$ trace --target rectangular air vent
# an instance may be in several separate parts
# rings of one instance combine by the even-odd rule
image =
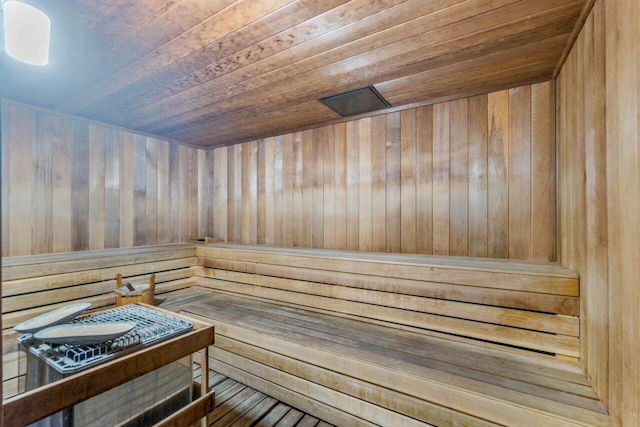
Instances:
[[[319,99],[319,101],[343,117],[369,112],[392,107],[372,85],[333,95]]]

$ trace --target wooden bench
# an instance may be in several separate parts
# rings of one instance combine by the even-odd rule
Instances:
[[[196,254],[203,268],[198,271],[197,286],[168,299],[162,306],[210,321],[216,326],[217,340],[212,352],[213,364],[220,373],[248,384],[336,425],[512,425],[613,425],[579,366],[579,291],[577,275],[554,264],[537,264],[508,261],[449,257],[354,253],[320,250],[275,248],[217,244],[197,246]]]
[[[178,244],[149,247],[3,259],[3,328],[8,328],[40,313],[74,301],[92,301],[97,308],[114,304],[115,274],[122,273],[127,281],[145,281],[155,272],[162,307],[183,312],[216,325],[216,344],[211,350],[212,366],[219,372],[335,425],[382,425],[386,426],[441,425],[614,425],[579,366],[579,283],[576,274],[555,264],[541,264],[499,260],[261,247],[220,244]],[[11,353],[5,348],[3,371],[10,371]]]

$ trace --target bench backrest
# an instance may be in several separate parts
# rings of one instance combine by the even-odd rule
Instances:
[[[173,244],[168,245],[7,258],[3,259],[2,308],[4,328],[9,328],[27,319],[73,301],[90,301],[97,308],[114,304],[115,274],[122,273],[126,282],[147,283],[149,275],[156,273],[157,295],[197,284],[221,291],[293,305],[406,329],[510,346],[578,358],[579,317],[579,282],[576,274],[555,264],[459,257],[369,253],[222,244]]]
[[[455,257],[367,253],[304,249],[291,249],[238,245],[214,244],[197,246],[196,254],[203,267],[199,272],[198,284],[221,291],[274,301],[425,333],[441,333],[456,339],[470,339],[482,344],[486,342],[572,357],[579,357],[579,282],[576,274],[553,263],[531,263],[503,260]]]
[[[2,328],[10,328],[23,321],[71,302],[91,302],[94,309],[115,304],[115,295],[116,274],[121,273],[125,282],[148,283],[150,274],[156,274],[156,295],[188,287],[194,284],[197,265],[194,244],[172,244],[166,245],[76,252],[3,258],[2,263]]]

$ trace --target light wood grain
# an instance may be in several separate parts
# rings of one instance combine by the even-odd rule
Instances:
[[[265,175],[264,179],[265,195],[265,244],[274,244],[275,240],[275,185],[274,181],[275,154],[275,138],[267,138],[265,141]],[[222,215],[229,214],[222,211]]]
[[[638,193],[638,145],[639,141],[638,108],[640,63],[627,53],[638,45],[638,15],[640,11],[637,2],[624,0],[617,2],[596,1],[588,5],[593,7],[586,16],[574,44],[558,74],[559,169],[561,185],[559,191],[561,231],[560,235],[561,261],[581,274],[581,317],[582,348],[585,353],[583,366],[617,422],[623,426],[638,424],[639,400],[639,383],[637,379],[638,360],[630,355],[638,351],[638,288],[636,284],[640,275],[638,267],[638,198],[629,196]]]
[[[401,252],[416,253],[417,251],[416,243],[418,230],[416,216],[417,209],[416,204],[416,179],[417,175],[416,130],[416,110],[406,110],[401,113],[401,188],[400,192],[401,232]]]
[[[432,176],[433,164],[433,106],[427,106],[416,109],[416,140],[417,145],[416,152],[416,203],[417,207],[416,218],[417,221],[416,228],[417,239],[416,244],[416,253],[433,253],[433,241],[432,237],[433,229],[433,180]]]
[[[469,248],[468,255],[476,257],[481,256],[487,256],[488,252],[488,146],[488,101],[487,96],[481,95],[469,99],[469,126],[468,131],[469,145],[468,149],[469,187]]]
[[[119,203],[120,211],[120,218],[134,218],[134,177],[133,173],[134,169],[134,163],[133,159],[134,153],[133,133],[123,133],[120,143],[120,189],[119,193],[120,197]],[[133,246],[134,240],[134,225],[133,221],[124,221],[120,220],[120,244],[124,247]],[[167,210],[171,215],[171,209]]]
[[[295,369],[302,378],[313,383],[316,388],[325,387],[332,384],[339,389],[341,393],[351,396],[365,396],[371,403],[424,421],[429,413],[430,421],[434,423],[441,419],[446,420],[452,417],[460,421],[481,422],[463,414],[448,414],[438,406],[429,404],[360,380],[346,378],[321,367],[316,367],[287,357],[269,353],[256,347],[250,348],[237,341],[222,336],[222,341],[220,345],[226,361],[232,361],[235,366],[241,365],[252,373],[260,371],[267,373],[272,381],[280,382],[287,376],[282,373],[270,368],[285,365],[289,368]],[[369,416],[375,415],[378,419],[391,423],[399,422],[404,424],[415,422],[403,416],[395,415],[389,411],[382,410],[373,405],[366,405]],[[337,401],[335,411],[352,408],[351,401],[346,399],[342,401]],[[240,353],[246,358],[266,366],[261,368],[259,364],[253,364],[235,355]],[[386,400],[385,396],[394,397]],[[429,411],[423,410],[428,407]],[[254,369],[249,369],[253,365]]]
[[[358,207],[359,211],[359,245],[358,249],[361,251],[372,251],[372,195],[372,173],[371,128],[371,118],[366,118],[358,121],[359,153],[359,203]]]
[[[530,265],[503,265],[498,261],[483,263],[481,259],[474,259],[469,262],[463,258],[456,258],[452,263],[442,262],[442,257],[419,257],[415,259],[369,257],[355,253],[343,257],[341,253],[322,252],[280,252],[273,248],[266,254],[263,247],[246,248],[241,246],[221,247],[210,246],[197,248],[197,256],[216,257],[249,262],[260,262],[306,268],[321,268],[334,271],[418,280],[426,280],[450,283],[464,284],[473,283],[477,286],[492,288],[535,291],[545,293],[578,296],[578,285],[575,275],[567,275],[568,271],[553,273],[544,269],[529,269]],[[376,262],[376,268],[371,270],[370,261]],[[547,280],[541,281],[537,276],[547,276]]]
[[[385,116],[380,115],[371,118],[371,183],[372,191],[371,220],[372,224],[371,239],[371,250],[375,252],[385,252],[387,244],[387,231],[386,233],[387,219],[386,190],[386,153],[387,149],[386,132],[386,123]]]
[[[146,243],[152,245],[158,243],[157,239],[158,231],[158,153],[157,141],[149,138],[146,142],[146,148],[145,182],[145,200],[146,198],[145,209]]]
[[[158,174],[157,178],[158,182],[158,225],[157,238],[159,244],[171,243],[171,220],[170,169],[170,145],[168,141],[158,140],[158,160],[157,165]],[[199,224],[199,227],[209,225],[207,224]],[[203,194],[202,200],[207,200]],[[199,206],[202,207],[203,203],[199,203]],[[211,152],[211,156],[214,154]]]
[[[214,150],[214,164],[212,174],[213,185],[212,204],[212,215],[214,220],[213,237],[221,238],[223,240],[227,240],[227,200],[226,195],[227,191],[227,147]]]
[[[385,115],[386,123],[385,133],[386,151],[386,199],[385,203],[386,209],[386,233],[385,252],[393,253],[397,253],[401,252],[401,128],[400,113],[393,113]]]
[[[556,233],[548,231],[556,229],[556,181],[555,170],[552,165],[556,164],[555,123],[555,102],[548,102],[549,97],[555,100],[555,87],[552,81],[533,86],[531,94],[531,202],[532,211],[531,224],[530,258],[534,260],[543,260],[556,259]],[[545,105],[539,105],[541,101]]]
[[[273,240],[275,245],[282,245],[283,233],[284,202],[283,195],[283,155],[282,146],[283,136],[280,135],[274,138],[273,143],[273,198],[274,202],[273,206],[274,212],[273,216],[274,220],[273,231]],[[314,198],[314,212],[316,207],[316,201]]]
[[[457,266],[448,258],[446,274],[438,275],[439,268],[429,262],[444,258],[414,257],[403,255],[372,255],[349,253],[339,251],[287,249],[222,245],[210,245],[197,248],[203,267],[197,282],[202,286],[221,291],[359,318],[368,321],[372,319],[387,324],[410,326],[412,330],[429,330],[503,343],[573,356],[577,355],[578,318],[574,317],[548,315],[549,305],[521,311],[488,305],[491,296],[468,305],[454,300],[458,292],[453,289],[447,292],[437,284],[424,281],[441,282],[446,289],[452,283],[463,285],[465,289],[488,286],[499,290],[511,290],[514,283],[521,282],[521,292],[553,292],[549,287],[553,281],[552,277],[532,276],[526,270],[530,264],[521,264],[521,274],[515,274],[513,262],[457,258]],[[499,274],[500,263],[506,271],[512,274]],[[534,331],[556,334],[537,336]],[[433,293],[421,293],[431,286]],[[462,271],[473,266],[472,271]],[[403,264],[394,264],[393,259]]]
[[[202,264],[208,267],[229,270],[322,283],[408,295],[429,297],[457,301],[464,301],[493,306],[517,308],[533,311],[552,312],[573,316],[579,316],[579,297],[563,297],[558,295],[500,289],[482,288],[470,286],[459,286],[446,283],[394,278],[393,284],[388,283],[387,278],[364,274],[358,274],[305,268],[238,261],[224,259],[202,258]]]
[[[549,150],[553,149],[552,121],[549,115],[553,108],[554,97],[548,82],[518,89],[521,99],[510,108],[509,92],[505,91],[347,122],[303,132],[301,136],[301,156],[294,152],[296,133],[265,139],[264,183],[258,175],[258,188],[264,188],[264,204],[253,203],[250,195],[234,194],[233,205],[252,206],[247,214],[265,218],[265,243],[269,245],[344,249],[350,238],[352,250],[482,256],[505,258],[511,254],[519,259],[555,260],[555,222],[555,157]],[[535,156],[533,174],[530,160],[517,167],[509,168],[510,130],[528,135],[524,143]],[[225,214],[222,206],[229,202],[221,190],[212,200],[217,216]],[[517,122],[518,114],[535,118],[535,132],[519,129],[531,125],[531,121]],[[523,230],[526,240],[509,239],[509,226]],[[227,205],[226,222],[236,224],[239,213]],[[242,175],[247,171],[241,162],[227,165]],[[523,191],[508,191],[513,180],[520,182]],[[533,212],[534,202],[545,201],[545,207]],[[241,237],[228,237],[229,242],[243,242]],[[214,167],[212,180],[222,181]],[[249,148],[251,142],[239,146]],[[531,238],[535,226],[536,238]],[[300,179],[300,190],[295,184]]]
[[[343,123],[335,126],[333,139],[334,143],[334,185],[335,189],[334,194],[334,249],[347,250],[347,160],[347,124]]]
[[[89,249],[89,165],[88,159],[89,155],[89,146],[88,142],[89,134],[89,126],[85,123],[79,122],[75,122],[70,124],[73,128],[73,135],[71,155],[71,162],[74,166],[70,171],[71,175],[72,197],[72,250],[85,250]],[[30,208],[25,204],[24,207],[18,209],[24,209],[22,215],[30,215],[27,211]],[[24,251],[19,255],[25,255],[31,253]]]
[[[313,195],[322,195],[322,199],[318,199],[322,205],[318,217],[318,221],[322,223],[322,240],[318,241],[318,247],[323,247],[335,249],[336,245],[335,226],[335,194],[336,190],[335,177],[335,137],[334,129],[329,127],[324,127],[317,130],[318,138],[316,142],[321,148],[318,152],[316,159],[321,165],[317,177],[320,183],[316,189],[320,190]]]
[[[44,213],[41,215],[35,215],[32,220],[31,228],[32,238],[31,240],[32,244],[31,251],[36,253],[43,252],[48,252],[52,250],[51,234],[47,231],[51,229],[52,221],[52,146],[49,132],[50,126],[50,118],[44,117],[41,113],[36,113],[36,119],[37,123],[34,144],[32,145],[33,153],[33,163],[39,166],[33,170],[33,181],[31,191],[32,203],[33,211]],[[47,236],[43,239],[37,237],[43,235]]]
[[[187,230],[207,226],[197,219],[198,206],[205,206],[208,199],[197,193],[198,180],[220,179],[220,174],[205,176],[197,173],[198,162],[187,159],[197,155],[195,148],[185,147],[180,150],[175,144],[96,123],[88,124],[80,120],[3,101],[3,159],[11,165],[3,171],[7,179],[3,189],[3,214],[7,233],[3,235],[3,256],[10,256],[123,247],[147,244],[177,242],[182,238],[172,232],[184,223],[182,239],[190,237]],[[188,188],[191,180],[195,197],[181,199],[172,193],[173,189]],[[181,154],[184,158],[181,166],[188,168],[192,164],[192,173],[176,174]],[[190,211],[188,204],[195,205]]]
[[[531,223],[525,212],[531,212],[531,189],[530,185],[531,175],[531,100],[530,87],[522,87],[509,90],[509,180],[508,184],[509,192],[509,258],[526,259],[530,258]]]
[[[313,202],[314,198],[313,173],[313,169],[309,165],[313,163],[313,133],[310,129],[302,133],[302,146],[303,190],[302,201],[303,205],[301,214],[302,216],[302,247],[312,247],[313,243]]]
[[[429,404],[455,409],[460,408],[464,414],[472,414],[497,423],[511,424],[525,416],[532,424],[545,423],[562,426],[572,422],[588,425],[610,425],[611,419],[603,413],[604,409],[592,398],[567,404],[558,404],[536,395],[533,388],[511,384],[514,388],[504,389],[496,384],[476,383],[470,378],[480,373],[455,369],[450,376],[443,364],[436,367],[425,360],[419,363],[415,357],[427,357],[429,353],[419,349],[419,339],[401,346],[404,350],[398,354],[377,350],[378,346],[389,349],[389,344],[384,342],[387,338],[398,339],[406,333],[298,309],[286,308],[281,311],[277,305],[224,294],[211,294],[205,298],[206,293],[181,308],[193,316],[212,319],[216,325],[217,334],[221,337],[220,351],[213,356],[226,365],[235,366],[254,375],[294,389],[306,396],[314,396],[315,400],[340,407],[347,397],[337,400],[312,383],[301,390],[289,372],[296,372],[296,377],[308,378],[315,383],[326,384],[348,394],[351,388],[342,381],[342,376],[367,381],[370,385],[356,394],[365,403],[382,398],[381,405],[401,414],[410,409],[403,405],[404,400],[386,399],[374,392],[373,388],[381,387],[390,391],[411,390],[410,395]],[[460,356],[474,347],[448,342],[452,347],[446,352]],[[445,414],[434,408],[434,412],[426,411],[417,417],[432,421]],[[364,418],[383,425],[381,411],[374,414],[373,409]],[[489,355],[478,355],[468,360],[479,361]],[[331,371],[326,373],[322,367],[331,365]],[[439,388],[444,383],[457,386]],[[528,363],[538,363],[530,358],[522,367]],[[416,356],[404,355],[406,350]],[[296,360],[291,360],[287,355],[294,355]],[[242,325],[235,323],[242,317]]]
[[[193,245],[173,245],[151,246],[139,248],[73,252],[58,254],[3,258],[3,269],[6,273],[3,278],[3,327],[8,328],[32,317],[62,306],[71,302],[85,301],[93,303],[93,309],[113,305],[115,301],[114,291],[116,275],[121,274],[131,283],[149,283],[150,275],[156,275],[156,295],[160,295],[189,287],[195,284],[194,277],[198,268]]]
[[[282,244],[289,247],[293,246],[293,190],[295,170],[296,164],[294,158],[294,134],[288,134],[283,136],[282,149],[283,158],[282,159],[283,168],[282,173],[282,187],[283,191],[282,198],[283,213],[282,230]]]
[[[358,122],[351,121],[346,124],[347,133],[346,138],[346,174],[347,224],[346,249],[351,250],[357,250],[359,246],[359,179],[360,175],[359,164],[359,155],[360,151],[358,134],[359,130]]]
[[[449,254],[463,256],[468,255],[469,244],[468,240],[469,230],[468,222],[469,214],[469,172],[468,167],[469,163],[468,106],[468,99],[464,98],[450,103],[450,123],[452,123],[449,134],[450,146],[450,211]]]
[[[489,152],[488,169],[488,234],[489,238],[488,257],[508,258],[509,226],[508,220],[509,216],[508,206],[509,188],[508,184],[509,168],[509,96],[507,90],[488,94],[489,134],[488,148]]]
[[[449,254],[450,246],[450,178],[450,128],[449,103],[433,105],[433,112],[433,223],[432,227],[433,237],[433,254]]]

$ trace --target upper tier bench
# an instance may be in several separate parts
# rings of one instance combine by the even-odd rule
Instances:
[[[474,258],[363,253],[340,251],[241,246],[217,244],[197,247],[196,254],[204,268],[197,284],[213,289],[324,310],[336,315],[348,316],[410,330],[429,330],[576,358],[579,354],[579,285],[576,273],[550,263],[544,264]]]

